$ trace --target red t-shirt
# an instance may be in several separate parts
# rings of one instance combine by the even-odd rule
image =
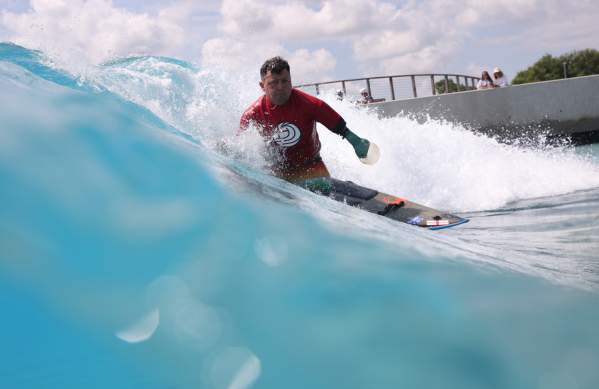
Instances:
[[[341,116],[322,100],[296,89],[292,89],[290,99],[283,105],[279,106],[273,105],[268,97],[264,95],[254,102],[244,113],[241,118],[240,125],[241,131],[246,130],[251,123],[257,124],[261,135],[267,140],[269,146],[274,148],[283,157],[282,164],[279,169],[283,170],[308,164],[317,159],[321,146],[316,128],[316,122],[320,123],[336,134],[342,134],[345,127],[345,122]]]

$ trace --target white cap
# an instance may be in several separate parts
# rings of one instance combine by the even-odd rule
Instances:
[[[360,95],[361,94],[367,93],[367,89],[366,88],[362,88],[360,91]]]
[[[493,71],[494,75],[495,73],[499,73],[502,72],[500,68],[499,67],[495,67]]]

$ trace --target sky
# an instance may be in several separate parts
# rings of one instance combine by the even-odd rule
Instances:
[[[95,64],[116,58],[137,55],[161,55],[185,60],[204,68],[214,67],[234,72],[258,71],[260,64],[267,58],[279,54],[290,61],[294,83],[319,82],[346,78],[417,73],[454,73],[480,76],[481,71],[500,67],[510,79],[545,54],[559,55],[569,51],[587,48],[599,49],[599,0],[583,0],[567,2],[559,0],[419,0],[300,0],[290,1],[268,0],[137,0],[0,0],[0,39],[43,51],[60,62],[80,62]]]

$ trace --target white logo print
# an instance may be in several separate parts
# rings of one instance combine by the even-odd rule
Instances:
[[[295,145],[299,142],[301,134],[299,128],[295,125],[291,123],[285,122],[279,124],[273,136],[273,141],[280,146],[285,147],[290,147]]]

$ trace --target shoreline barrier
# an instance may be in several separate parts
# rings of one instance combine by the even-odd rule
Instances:
[[[487,90],[476,90],[368,104],[368,108],[375,109],[383,118],[404,115],[414,118],[420,122],[432,119],[458,123],[470,130],[491,136],[503,142],[511,143],[524,140],[534,142],[541,134],[543,139],[554,140],[568,139],[575,145],[599,143],[599,75],[580,77],[517,85]]]

